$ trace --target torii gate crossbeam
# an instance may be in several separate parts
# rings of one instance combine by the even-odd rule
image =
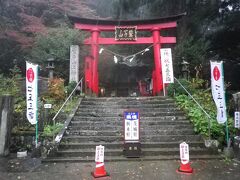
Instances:
[[[89,87],[94,94],[98,95],[98,65],[99,49],[99,45],[122,44],[153,44],[154,55],[154,59],[155,67],[152,73],[153,85],[153,95],[160,95],[163,89],[162,74],[161,61],[160,52],[161,44],[169,44],[176,43],[176,37],[164,37],[159,33],[164,29],[177,28],[177,20],[181,17],[186,13],[178,15],[168,17],[158,18],[160,19],[142,20],[121,21],[109,20],[104,20],[88,19],[69,16],[69,18],[74,25],[75,28],[85,31],[91,32],[91,37],[84,40],[84,45],[91,45],[91,55],[85,59],[85,64],[86,62],[85,68],[88,68],[88,71],[85,69],[85,85]],[[119,26],[121,27],[136,26],[138,31],[151,31],[153,36],[147,37],[139,37],[133,41],[118,41],[113,38],[108,38],[100,37],[100,32],[105,31],[115,31],[115,28]]]

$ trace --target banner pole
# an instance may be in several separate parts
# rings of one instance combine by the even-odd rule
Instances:
[[[35,134],[36,138],[35,137],[36,140],[36,145],[35,146],[37,149],[38,145],[38,121],[37,119],[36,127],[35,128],[36,130]]]
[[[36,85],[37,83],[36,88],[36,128],[35,126],[36,132],[36,146],[34,147],[38,148],[38,70],[39,66],[37,64],[36,73]]]
[[[26,107],[27,105],[26,112],[26,116],[29,122],[33,125],[35,125],[35,145],[37,149],[38,143],[38,70],[39,66],[35,64],[29,63],[31,62],[26,61]]]
[[[225,127],[226,135],[226,139],[227,147],[230,147],[229,139],[229,135],[228,122],[228,118],[225,123],[226,129]],[[224,102],[226,108],[226,95],[224,83],[224,75],[223,62],[222,63],[221,67],[222,69],[222,76],[223,80],[224,94]],[[226,116],[227,118],[227,115]]]

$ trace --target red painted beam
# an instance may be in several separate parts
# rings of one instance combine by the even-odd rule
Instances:
[[[153,44],[153,38],[151,37],[140,37],[136,39],[138,40],[134,41],[118,41],[114,39],[116,38],[101,38],[101,36],[98,40],[98,44],[104,45],[119,44]],[[176,43],[176,37],[160,37],[160,42],[163,44],[167,44]],[[84,44],[89,45],[93,44],[92,43],[92,39],[90,38],[86,39],[85,38]]]
[[[148,31],[154,29],[152,28],[164,29],[173,28],[177,27],[177,22],[175,21],[173,22],[164,23],[150,24],[144,24],[136,25],[138,31]],[[115,26],[113,25],[103,25],[87,24],[75,23],[74,26],[76,28],[82,30],[90,31],[97,28],[100,31],[115,31]],[[129,27],[127,26],[119,26],[122,27]]]
[[[119,44],[149,44],[153,43],[153,42],[152,38],[148,37],[141,37],[143,38],[139,38],[135,41],[118,41],[114,39],[116,38],[100,38],[98,39],[98,43],[104,45]],[[84,43],[85,44],[89,45],[92,44],[92,40],[93,39],[89,38],[85,40]]]
[[[160,40],[161,44],[172,44],[176,43],[176,37],[164,37],[160,36]]]

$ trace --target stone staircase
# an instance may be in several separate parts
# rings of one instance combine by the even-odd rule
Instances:
[[[219,155],[215,152],[205,148],[203,138],[199,135],[194,133],[193,127],[182,111],[177,108],[173,99],[166,97],[120,97],[118,98],[84,98],[81,103],[74,117],[71,121],[62,139],[57,151],[54,156],[44,159],[43,162],[55,162],[76,161],[85,162],[89,161],[94,162],[95,154],[95,147],[100,144],[105,146],[105,161],[117,161],[140,160],[167,160],[174,159],[179,160],[179,144],[184,141],[189,144],[190,152],[190,159],[206,159],[219,158]],[[124,141],[123,132],[123,112],[129,109],[139,110],[140,116],[140,138],[142,153],[140,158],[127,158],[123,156],[123,147]]]

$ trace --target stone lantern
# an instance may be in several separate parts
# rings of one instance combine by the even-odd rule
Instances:
[[[181,59],[183,59],[181,63],[180,65],[180,69],[182,78],[184,78],[188,80],[189,78],[189,63],[188,62],[184,60],[184,58]]]
[[[49,74],[49,78],[52,79],[53,77],[54,67],[55,69],[54,62],[54,58],[48,58],[47,60],[48,64],[46,68],[48,69]]]

